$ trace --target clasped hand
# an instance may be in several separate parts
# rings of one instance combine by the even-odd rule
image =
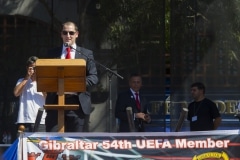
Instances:
[[[135,114],[136,118],[139,118],[149,123],[151,120],[151,118],[149,114],[147,114],[140,112],[141,113],[137,113]]]

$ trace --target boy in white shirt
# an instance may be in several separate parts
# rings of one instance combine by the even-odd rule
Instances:
[[[18,128],[21,124],[25,127],[25,131],[30,132],[34,132],[34,128],[35,122],[39,108],[43,108],[43,106],[45,103],[46,93],[41,92],[37,92],[37,87],[36,76],[35,71],[36,61],[38,58],[34,56],[31,56],[27,61],[26,67],[27,73],[25,77],[18,80],[13,92],[16,97],[19,97],[19,108],[17,122]],[[44,110],[39,126],[38,127],[38,131],[41,132],[45,132],[45,120],[46,114]]]

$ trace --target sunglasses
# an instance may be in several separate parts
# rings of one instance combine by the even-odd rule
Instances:
[[[67,35],[69,32],[69,35],[73,35],[77,32],[71,31],[67,32],[69,31],[62,31],[63,36],[64,35]]]

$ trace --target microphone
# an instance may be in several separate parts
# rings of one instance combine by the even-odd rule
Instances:
[[[72,48],[72,46],[68,43],[66,43],[62,44],[66,47],[68,47]]]

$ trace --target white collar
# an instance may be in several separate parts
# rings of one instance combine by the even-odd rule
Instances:
[[[75,49],[76,51],[77,46],[75,42],[72,46],[71,44],[71,50],[74,50]],[[67,50],[65,49],[69,47],[67,47],[63,44],[63,50]],[[72,48],[73,48],[74,49],[72,49]]]

